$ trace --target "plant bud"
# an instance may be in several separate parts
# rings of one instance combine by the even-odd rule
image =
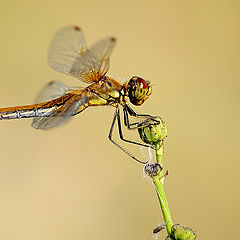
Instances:
[[[155,124],[157,123],[153,121],[148,123],[150,124],[146,127],[138,128],[138,130],[140,137],[142,140],[144,142],[148,144],[154,145],[157,141],[160,141],[165,139],[167,135],[167,129],[165,123],[160,119],[162,118],[158,117],[155,119],[159,121],[159,124]]]
[[[196,238],[196,234],[191,228],[184,226],[180,224],[176,224],[174,225],[173,225],[171,230],[172,232],[172,238],[173,236],[175,240],[195,240]]]

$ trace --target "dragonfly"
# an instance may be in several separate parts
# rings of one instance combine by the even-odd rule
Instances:
[[[31,105],[0,108],[0,120],[10,119],[33,118],[32,125],[35,129],[48,130],[63,124],[76,115],[91,106],[111,106],[116,108],[108,137],[111,142],[135,160],[139,162],[144,163],[135,157],[114,140],[112,136],[114,127],[117,123],[120,139],[126,142],[135,144],[146,147],[150,147],[148,145],[125,139],[122,130],[120,114],[120,106],[123,110],[124,124],[129,130],[131,130],[146,126],[154,120],[158,125],[159,121],[154,117],[147,114],[138,114],[128,105],[128,99],[133,105],[140,106],[146,101],[151,94],[152,88],[149,81],[137,76],[133,76],[129,81],[123,84],[116,80],[106,75],[110,65],[110,56],[115,45],[116,41],[116,37],[107,37],[97,42],[88,48],[85,39],[83,32],[80,27],[71,25],[62,28],[54,35],[49,47],[48,54],[48,63],[51,68],[61,73],[69,75],[89,85],[85,87],[69,87],[62,83],[57,81],[50,81],[39,94],[36,99],[36,103]],[[130,124],[129,116],[132,116],[142,120]]]

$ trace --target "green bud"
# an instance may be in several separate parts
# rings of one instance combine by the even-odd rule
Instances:
[[[138,128],[138,130],[140,137],[142,140],[144,142],[148,144],[155,145],[155,144],[157,141],[161,141],[165,139],[167,135],[167,128],[165,124],[161,119],[160,117],[157,117],[154,119],[160,122],[157,125],[155,121],[150,121],[148,126],[140,128]]]
[[[172,238],[173,236],[175,240],[195,240],[196,238],[196,234],[191,228],[184,226],[180,224],[176,224],[174,225],[173,225],[171,230],[172,232]]]

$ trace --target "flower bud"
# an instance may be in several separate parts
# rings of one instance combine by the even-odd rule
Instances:
[[[138,130],[140,137],[142,140],[144,142],[148,144],[154,145],[156,142],[160,140],[160,141],[165,139],[167,135],[167,128],[165,124],[160,117],[157,117],[154,119],[160,122],[157,125],[155,121],[150,121],[148,126],[140,128],[138,128]]]
[[[171,232],[172,230],[172,237],[174,237],[174,239],[179,240],[195,240],[196,238],[196,234],[191,228],[184,226],[180,224],[174,224],[172,227]]]

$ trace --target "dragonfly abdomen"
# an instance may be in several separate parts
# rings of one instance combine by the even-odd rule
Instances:
[[[12,107],[2,108],[0,108],[0,120],[17,119],[22,118],[43,117],[47,117],[51,114],[53,110],[59,108],[67,102],[73,95],[69,93],[55,99],[41,103],[29,105]]]
[[[3,108],[0,108],[0,120],[6,120],[24,118],[29,118],[36,117],[49,116],[52,111],[52,110],[56,108],[55,106],[51,107],[43,108],[37,104],[33,105],[29,105],[16,107]]]

